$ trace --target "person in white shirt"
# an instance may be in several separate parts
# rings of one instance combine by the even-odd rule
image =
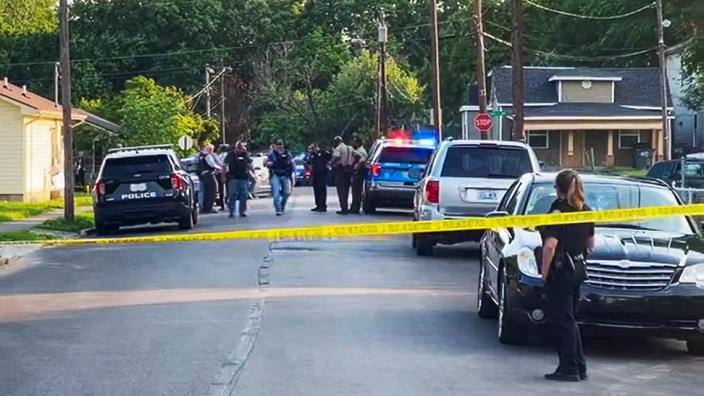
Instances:
[[[349,213],[354,214],[359,214],[361,207],[363,185],[366,171],[366,162],[368,155],[364,147],[360,138],[354,137],[352,144],[354,161],[351,179],[351,184],[352,200]]]

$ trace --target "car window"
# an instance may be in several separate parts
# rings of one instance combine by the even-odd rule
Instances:
[[[679,206],[680,204],[673,192],[665,188],[646,185],[625,185],[601,183],[585,183],[586,203],[594,210],[600,211],[612,209],[619,209],[658,206]],[[548,212],[551,204],[556,198],[556,194],[552,184],[542,183],[533,186],[526,205],[525,214],[542,214]],[[647,229],[666,231],[688,234],[694,233],[685,216],[675,216],[666,218],[637,221],[628,223]]]
[[[126,177],[131,177],[137,174],[167,174],[172,172],[172,166],[167,155],[151,155],[147,156],[141,156],[118,158],[111,158],[107,159],[104,165],[102,173],[102,177],[107,179]]]
[[[532,164],[527,150],[514,148],[461,146],[457,146],[449,148],[444,163],[441,176],[450,177],[502,178],[516,178],[525,173],[532,172],[533,170]]]
[[[498,206],[497,205],[497,210],[502,211],[507,211],[506,207],[507,207],[509,201],[512,197],[517,188],[517,187],[520,182],[521,181],[517,180],[511,185],[503,196]]]
[[[389,146],[382,149],[379,156],[378,162],[387,163],[399,163],[422,164],[427,164],[433,149],[413,147],[403,147]]]
[[[670,163],[661,162],[654,165],[649,171],[647,175],[650,177],[657,178],[665,178],[667,175],[667,171],[670,167]]]
[[[685,163],[685,168],[684,174],[686,178],[704,178],[704,162],[698,161],[693,161],[691,162],[689,161]]]

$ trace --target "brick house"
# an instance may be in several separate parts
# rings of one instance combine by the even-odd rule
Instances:
[[[650,148],[656,160],[663,159],[670,148],[663,134],[660,108],[658,68],[583,68],[561,67],[524,67],[525,91],[525,133],[527,142],[533,147],[538,157],[551,168],[580,167],[590,165],[592,153],[594,165],[603,167],[620,166],[631,167],[635,165],[635,147]],[[494,119],[493,139],[511,140],[512,111],[511,66],[494,68],[489,75],[490,83],[490,106],[492,110],[503,111],[508,116]],[[461,107],[464,135],[474,138],[478,136],[472,125],[472,120],[478,109],[475,104]]]

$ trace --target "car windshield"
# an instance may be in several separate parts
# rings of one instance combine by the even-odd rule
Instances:
[[[704,162],[700,161],[696,161],[690,162],[689,161],[685,163],[684,170],[684,176],[687,178],[704,178]]]
[[[603,183],[585,183],[586,202],[588,206],[597,211],[613,209],[620,209],[659,206],[675,206],[679,204],[674,194],[666,188],[646,185],[623,185]],[[666,218],[646,220],[627,223],[634,228],[674,232],[684,234],[693,234],[692,227],[684,216],[675,216]],[[525,210],[525,214],[541,214],[548,213],[551,205],[556,197],[555,189],[552,184],[535,184],[530,193]],[[603,227],[609,224],[602,224]]]
[[[449,148],[442,170],[441,176],[448,177],[498,178],[505,178],[514,179],[525,173],[533,171],[530,157],[527,150],[516,148],[487,147],[458,146]]]
[[[401,147],[389,146],[382,149],[377,162],[386,163],[399,163],[422,164],[426,164],[431,156],[433,150],[428,148],[410,147]]]
[[[150,155],[148,156],[141,156],[107,159],[102,172],[102,177],[108,179],[126,177],[131,177],[137,174],[142,174],[163,173],[167,174],[171,173],[171,166],[167,155]]]

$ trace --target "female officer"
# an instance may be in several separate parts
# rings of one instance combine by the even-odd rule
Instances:
[[[559,364],[555,372],[544,375],[547,380],[570,381],[578,381],[587,379],[587,371],[580,331],[575,319],[580,297],[580,285],[586,279],[585,256],[593,247],[594,223],[582,223],[542,227],[541,232],[543,242],[542,265],[542,275],[545,285],[547,318],[553,330],[552,336],[557,348]],[[587,211],[591,210],[585,203],[584,187],[580,175],[572,169],[562,170],[557,176],[555,183],[557,198],[551,206],[550,213]]]

